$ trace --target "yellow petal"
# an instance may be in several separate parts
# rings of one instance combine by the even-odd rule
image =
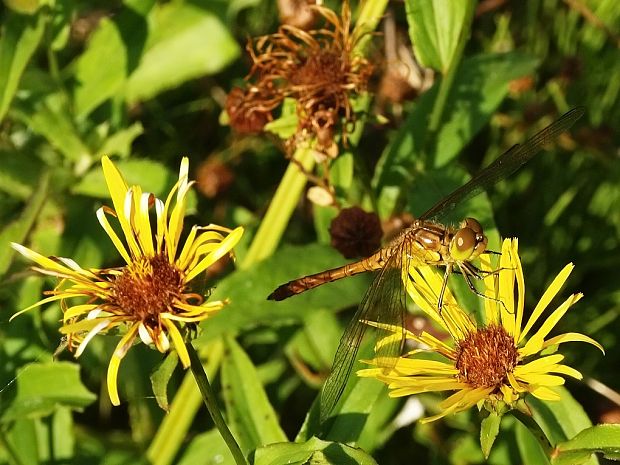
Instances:
[[[573,263],[568,263],[556,277],[551,284],[546,290],[533,311],[520,336],[521,341],[528,333],[551,301],[559,291],[568,278],[574,267]]]
[[[604,355],[605,353],[603,346],[593,339],[587,336],[580,333],[574,333],[570,332],[555,336],[544,342],[542,346],[543,349],[547,347],[566,342],[585,342],[593,345],[599,349]]]
[[[127,333],[122,338],[116,347],[109,364],[107,374],[107,384],[108,392],[111,402],[115,406],[120,405],[120,400],[118,394],[117,383],[117,379],[119,367],[122,360],[133,343],[138,330],[138,324],[136,323],[128,329]]]
[[[518,252],[518,239],[513,239],[513,243],[511,259],[512,265],[515,269],[515,275],[517,283],[517,296],[515,322],[513,335],[514,335],[515,344],[519,343],[521,336],[521,327],[524,313],[525,295],[525,289],[524,276],[521,261]]]
[[[107,156],[102,157],[102,164],[104,175],[113,204],[116,215],[131,252],[139,257],[139,248],[134,236],[128,216],[126,214],[126,207],[128,196],[131,192],[121,174]]]
[[[515,272],[512,261],[512,248],[510,238],[503,241],[502,250],[502,254],[500,260],[499,283],[499,293],[500,299],[503,304],[498,304],[500,318],[502,325],[510,335],[515,333],[515,303],[514,294]]]
[[[531,394],[538,398],[542,400],[549,401],[557,401],[561,399],[561,397],[558,393],[551,389],[547,387],[541,386],[543,387],[536,387],[530,389]]]
[[[180,360],[184,368],[188,368],[190,365],[190,361],[188,352],[182,337],[174,322],[162,317],[162,321],[168,330],[168,332],[172,340]]]
[[[199,264],[190,271],[186,277],[186,282],[190,281],[201,273],[218,260],[227,254],[238,242],[243,234],[243,227],[237,227],[221,242],[216,250],[202,259]]]
[[[545,338],[570,307],[577,302],[584,296],[580,293],[578,294],[573,294],[562,303],[545,321],[526,344],[523,348],[524,355],[528,355],[532,353],[533,347],[542,348]]]
[[[106,214],[107,209],[104,207],[102,207],[97,210],[96,215],[99,222],[102,227],[108,236],[109,236],[117,250],[120,254],[127,264],[131,263],[131,259],[130,256],[122,242],[111,226],[107,219]]]
[[[525,374],[517,376],[518,380],[525,383],[532,385],[541,386],[558,386],[563,385],[565,381],[562,377],[554,375],[546,374]]]

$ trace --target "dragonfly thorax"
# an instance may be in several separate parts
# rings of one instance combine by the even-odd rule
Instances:
[[[472,218],[466,218],[460,225],[459,229],[454,234],[449,245],[449,250],[451,258],[457,261],[466,261],[473,260],[486,250],[488,239],[484,234],[482,227],[478,221]]]

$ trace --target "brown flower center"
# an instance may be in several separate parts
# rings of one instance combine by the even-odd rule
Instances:
[[[153,257],[141,259],[126,267],[121,275],[116,278],[112,290],[115,304],[126,314],[151,326],[158,323],[158,315],[163,312],[170,311],[173,307],[173,298],[180,298],[184,287],[181,272],[172,264],[168,260],[166,256],[161,254]]]
[[[498,387],[507,382],[506,375],[513,371],[518,361],[518,353],[512,336],[500,325],[491,325],[471,333],[463,340],[457,343],[456,367],[459,371],[458,378],[474,387]]]

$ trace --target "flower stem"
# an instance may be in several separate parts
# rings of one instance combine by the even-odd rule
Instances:
[[[245,269],[271,255],[275,250],[280,240],[303,191],[307,178],[295,162],[291,162],[288,167],[280,183],[247,253],[239,267]],[[304,148],[298,148],[293,157],[308,173],[312,170],[314,163],[314,158],[310,149]]]
[[[227,445],[237,465],[249,465],[245,457],[220,412],[214,392],[208,380],[206,372],[198,355],[191,342],[187,342],[186,345],[190,359],[192,372],[202,395],[204,402],[215,424]]]
[[[534,419],[532,416],[518,409],[514,409],[509,412],[529,430],[540,444],[546,456],[550,458],[553,448],[548,439],[546,435],[538,423]]]
[[[181,444],[186,436],[192,422],[200,406],[202,399],[193,378],[188,375],[183,380],[171,404],[169,413],[164,417],[158,430],[146,453],[146,457],[151,465],[169,465],[173,462]],[[219,367],[223,353],[223,342],[219,339],[206,345],[204,349],[209,356],[206,366],[207,376],[213,375]]]

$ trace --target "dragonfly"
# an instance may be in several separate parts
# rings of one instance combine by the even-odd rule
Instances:
[[[279,301],[333,281],[365,272],[374,271],[378,272],[371,285],[366,292],[353,318],[347,326],[337,349],[331,371],[322,388],[320,402],[320,418],[323,422],[336,406],[345,388],[365,333],[368,327],[364,322],[369,321],[403,328],[406,312],[406,292],[404,282],[411,267],[426,265],[446,267],[437,306],[440,316],[443,303],[443,297],[450,273],[457,270],[463,277],[472,291],[483,297],[475,288],[471,278],[482,278],[481,271],[471,262],[483,253],[493,253],[486,250],[487,238],[480,223],[475,218],[465,218],[456,229],[436,221],[460,203],[477,195],[502,179],[512,174],[541,150],[543,146],[553,141],[563,132],[569,129],[584,113],[584,107],[577,107],[567,112],[557,120],[521,144],[514,145],[465,184],[455,190],[426,211],[387,245],[368,257],[355,262],[290,281],[280,286],[268,296],[269,300]],[[401,338],[391,338],[391,342],[376,348],[378,357],[390,357],[402,353],[405,337],[404,330]],[[374,328],[378,338],[391,334],[386,329]]]

